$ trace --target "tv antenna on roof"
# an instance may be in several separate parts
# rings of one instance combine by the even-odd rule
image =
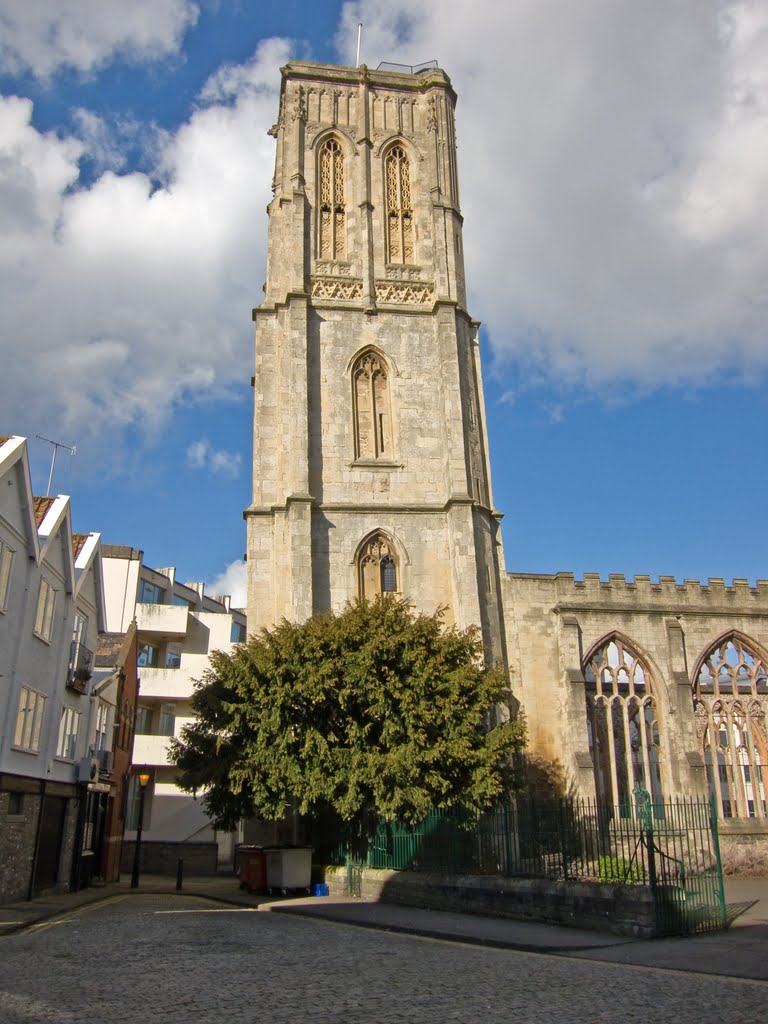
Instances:
[[[67,445],[47,438],[37,434],[37,438],[53,445],[53,451],[51,465],[46,493],[46,497],[49,497],[57,452],[59,448],[65,449],[73,457],[76,453],[76,447]]]

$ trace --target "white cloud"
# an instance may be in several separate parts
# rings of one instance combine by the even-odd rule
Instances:
[[[480,0],[470,5],[433,0],[370,1],[346,9],[343,38],[353,60],[357,20],[364,20],[363,57],[373,67],[381,59],[418,63],[435,56],[459,90],[458,133],[470,309],[487,323],[496,353],[522,359],[532,382],[576,381],[610,394],[616,380],[643,387],[709,378],[724,366],[746,374],[768,364],[765,330],[768,294],[768,8],[751,2],[632,0],[518,0],[512,5]],[[88,111],[77,114],[78,132],[65,137],[34,128],[30,100],[0,97],[0,302],[3,310],[4,422],[17,433],[70,437],[80,450],[130,426],[157,433],[178,404],[227,397],[253,364],[250,309],[261,300],[269,188],[274,166],[274,144],[265,131],[277,116],[280,65],[290,57],[286,41],[265,40],[248,63],[220,68],[204,87],[190,119],[170,134],[145,126],[151,141],[148,172],[121,174],[121,144],[135,141],[135,129],[106,125]],[[170,12],[191,11],[190,5],[152,4],[158,36],[172,40]],[[85,157],[105,169],[90,186],[79,178],[79,161]],[[235,472],[225,452],[208,470]],[[19,8],[5,3],[2,17],[13,20]],[[131,32],[132,13],[112,35]]]
[[[249,310],[261,300],[266,232],[266,211],[274,162],[274,141],[265,135],[278,107],[279,67],[287,58],[287,44],[269,39],[239,71],[225,103],[205,99],[175,133],[157,136],[157,162],[148,174],[103,172],[89,187],[80,184],[78,161],[91,148],[104,161],[104,136],[98,121],[81,116],[82,138],[41,133],[31,124],[32,102],[14,97],[0,98],[0,297],[4,320],[0,341],[4,354],[4,421],[18,433],[59,432],[74,437],[80,449],[130,425],[148,433],[159,430],[177,403],[227,396],[234,382],[246,379],[252,360],[253,330]],[[208,465],[214,472],[234,473],[238,468],[229,453],[219,453]]]
[[[242,458],[240,454],[223,450],[215,450],[206,439],[200,439],[191,443],[187,450],[187,464],[191,467],[197,469],[206,469],[215,474],[230,478],[235,478],[240,474]]]
[[[246,604],[246,563],[242,560],[237,560],[227,565],[223,572],[214,578],[210,583],[206,583],[206,593],[215,596],[231,595],[231,606],[235,608],[244,608]]]
[[[187,0],[45,0],[3,0],[0,16],[0,66],[6,74],[29,70],[38,78],[46,78],[64,66],[86,74],[117,54],[136,62],[156,59],[178,51],[184,32],[198,20],[198,6]]]
[[[768,365],[768,231],[768,6],[755,0],[582,0],[446,2],[442,0],[367,0],[346,6],[339,40],[353,61],[357,21],[364,22],[363,59],[374,68],[380,59],[415,64],[434,57],[450,75],[458,93],[458,144],[471,310],[486,322],[496,352],[533,362],[550,377],[601,388],[609,380],[627,381],[640,388],[710,379],[722,368],[745,376]]]
[[[187,450],[187,464],[194,468],[203,468],[205,464],[209,448],[208,442],[204,440],[199,440],[192,443]]]

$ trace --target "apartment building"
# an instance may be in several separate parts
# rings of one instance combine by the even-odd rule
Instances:
[[[128,546],[102,545],[107,629],[123,633],[135,622],[139,687],[133,754],[133,768],[148,766],[151,778],[144,795],[142,850],[147,868],[168,872],[179,858],[184,859],[187,870],[209,870],[232,859],[234,836],[215,832],[199,801],[177,789],[175,768],[168,761],[169,742],[193,717],[190,703],[196,680],[202,678],[212,650],[227,650],[247,637],[245,612],[231,607],[229,596],[207,596],[203,582],[183,583],[177,580],[175,568],[152,568],[143,562],[143,552]],[[123,869],[128,869],[133,851],[141,795],[135,770],[128,789]]]
[[[122,804],[121,780],[111,774],[115,725],[122,713],[132,725],[132,713],[123,704],[124,669],[119,650],[109,670],[95,670],[94,657],[103,623],[103,591],[99,533],[73,534],[69,496],[35,497],[32,492],[27,441],[18,435],[0,437],[0,901],[14,900],[54,888],[64,890],[87,885],[94,876],[106,877],[103,855],[111,818]],[[112,847],[120,842],[119,834],[112,837]]]

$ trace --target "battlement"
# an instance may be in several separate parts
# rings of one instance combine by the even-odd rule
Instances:
[[[582,579],[576,579],[572,573],[557,573],[554,578],[558,580],[571,581],[576,589],[625,589],[633,591],[647,591],[653,593],[666,593],[677,596],[688,591],[698,592],[702,591],[718,593],[737,593],[742,594],[747,591],[768,594],[768,580],[757,580],[753,586],[748,579],[735,578],[729,583],[723,578],[710,578],[705,582],[689,578],[679,581],[673,576],[660,575],[655,582],[650,575],[639,574],[628,579],[622,574],[609,574],[608,579],[604,581],[598,573],[585,573]]]
[[[655,580],[649,575],[639,574],[629,578],[622,574],[609,574],[606,580],[597,573],[584,573],[582,580],[576,578],[573,573],[562,572],[554,574],[507,573],[510,583],[523,588],[528,584],[553,588],[559,602],[567,602],[570,596],[573,600],[601,603],[626,598],[642,605],[644,597],[654,605],[667,601],[680,605],[700,602],[711,603],[721,599],[729,603],[741,599],[765,601],[768,611],[768,580],[760,579],[752,583],[748,579],[738,578],[728,581],[723,578],[710,578],[704,582],[697,579],[686,579],[679,581],[673,576],[660,575]]]

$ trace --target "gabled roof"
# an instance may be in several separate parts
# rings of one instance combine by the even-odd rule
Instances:
[[[72,538],[73,557],[76,563],[78,557],[90,535],[89,534],[73,533]]]
[[[34,514],[36,526],[39,528],[55,501],[55,498],[47,497],[33,496],[33,502]]]
[[[103,574],[101,556],[100,534],[96,533],[72,534],[72,546],[74,559],[75,581],[75,595],[79,593],[89,571],[93,572],[94,582],[98,596],[97,603],[99,628],[103,629],[105,618],[105,597],[103,589]]]
[[[28,554],[39,564],[40,551],[35,509],[33,500],[26,439],[17,435],[4,436],[0,440],[0,480],[12,472],[17,474],[21,516],[25,525]]]
[[[38,566],[46,559],[54,545],[61,544],[61,557],[68,590],[75,595],[92,567],[98,593],[99,625],[103,624],[104,607],[103,584],[100,554],[100,533],[72,533],[70,499],[67,495],[45,496],[33,496],[32,491],[26,438],[15,435],[1,435],[0,440],[0,479],[14,470],[18,476],[20,506],[27,536],[27,551]]]
[[[69,592],[74,592],[76,582],[72,544],[70,496],[58,495],[53,498],[34,499],[36,518],[39,510],[44,512],[37,529],[40,549],[39,560],[45,560],[55,543],[60,543],[62,548],[62,560]]]

